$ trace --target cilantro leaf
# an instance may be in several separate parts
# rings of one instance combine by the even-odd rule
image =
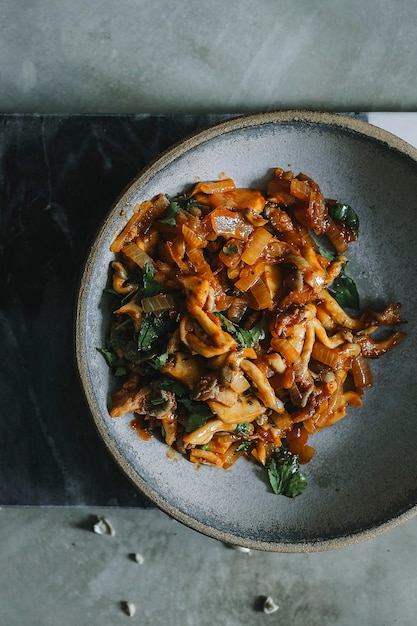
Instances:
[[[189,414],[188,420],[185,427],[186,432],[191,432],[202,426],[206,424],[207,420],[211,416],[211,411],[207,404],[203,402],[194,401],[188,398],[183,397],[178,399],[184,407],[188,410]]]
[[[151,357],[151,358],[147,360],[147,362],[152,368],[156,370],[160,370],[167,362],[169,357],[168,352],[166,352],[158,356]]]
[[[115,353],[110,350],[106,348],[97,348],[98,351],[103,355],[105,359],[107,364],[112,371],[113,375],[117,377],[124,376],[127,374],[127,369],[126,364],[124,359],[118,357]]]
[[[159,382],[159,385],[161,389],[175,393],[178,399],[182,397],[187,391],[186,386],[179,382],[170,378],[166,377],[162,377]]]
[[[161,285],[154,277],[154,273],[153,269],[149,263],[145,263],[143,270],[143,277],[142,275],[143,283],[143,297],[151,297],[161,293],[162,289]]]
[[[274,493],[278,495],[283,495],[287,497],[294,498],[302,493],[307,484],[305,476],[300,470],[298,456],[293,454],[286,448],[283,447],[278,449],[273,457],[269,461],[267,465],[267,471],[270,484]]]
[[[163,217],[158,220],[158,222],[169,225],[176,226],[176,219],[175,219],[178,214],[180,210],[180,206],[175,198],[168,197],[170,203],[165,212]]]
[[[117,355],[123,355],[127,362],[138,363],[140,359],[139,358],[137,342],[135,336],[135,332],[132,320],[128,317],[127,319],[113,325],[111,329],[107,347],[110,351]]]
[[[138,334],[137,343],[138,350],[144,352],[151,350],[166,333],[167,330],[165,320],[156,316],[152,313],[146,313],[142,315],[141,326]]]
[[[349,205],[340,203],[328,203],[327,206],[329,214],[332,218],[338,220],[343,221],[350,230],[352,234],[356,236],[359,230],[359,218],[357,214],[353,208]]]
[[[217,312],[216,314],[221,321],[222,329],[231,334],[240,346],[245,348],[252,347],[262,339],[265,337],[264,321],[262,319],[258,322],[250,329],[244,329],[227,318],[224,314]]]
[[[233,244],[228,244],[230,245],[227,245],[222,248],[223,252],[226,256],[231,256],[239,252],[238,246]]]
[[[235,428],[235,433],[239,434],[248,435],[249,435],[250,424],[247,422],[245,423],[237,424]]]
[[[241,451],[245,450],[250,446],[251,446],[253,442],[248,440],[249,441],[245,441],[241,442],[234,452],[235,454]]]

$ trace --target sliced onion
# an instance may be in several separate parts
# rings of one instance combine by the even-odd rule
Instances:
[[[136,243],[131,242],[131,243],[125,245],[122,250],[125,255],[129,258],[141,268],[144,268],[145,264],[149,264],[152,268],[153,264],[153,259],[142,249],[135,244]]]
[[[157,295],[143,298],[141,303],[142,307],[144,313],[155,312],[159,312],[171,309],[174,305],[174,300],[170,294],[161,294],[163,293]]]

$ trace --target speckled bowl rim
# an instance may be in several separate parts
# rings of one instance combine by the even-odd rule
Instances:
[[[273,542],[259,541],[236,536],[209,526],[176,509],[140,478],[118,450],[103,424],[102,415],[95,405],[94,396],[89,385],[88,367],[83,357],[83,340],[86,321],[87,284],[101,247],[101,239],[109,224],[113,221],[115,213],[125,204],[125,197],[130,197],[167,166],[196,146],[205,143],[218,136],[253,127],[269,124],[300,123],[311,125],[332,127],[344,132],[349,131],[385,145],[389,149],[394,150],[408,157],[417,165],[417,149],[399,137],[364,120],[341,113],[333,113],[322,111],[295,110],[261,112],[238,115],[191,134],[165,150],[140,171],[136,177],[130,182],[112,204],[93,242],[82,272],[76,306],[74,347],[76,364],[82,388],[96,428],[102,442],[118,466],[141,493],[167,515],[188,527],[207,536],[227,544],[262,551],[289,553],[300,553],[317,552],[342,548],[373,538],[413,518],[417,513],[417,504],[378,525],[334,538],[302,542]]]

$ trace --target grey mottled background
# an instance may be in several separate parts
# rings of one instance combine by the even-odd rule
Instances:
[[[0,0],[0,113],[223,113],[285,108],[308,108],[338,111],[417,111],[417,5],[415,0],[305,0],[177,1],[110,0]],[[335,552],[309,555],[242,554],[174,523],[157,510],[76,508],[17,508],[0,509],[0,626],[111,626],[122,624],[192,626],[256,624],[342,626],[414,626],[417,609],[416,590],[417,524],[415,519],[376,539]],[[115,537],[99,536],[91,531],[97,515],[108,515],[117,531]],[[260,610],[264,596],[271,595],[280,609],[269,617]],[[123,611],[123,601],[136,603],[136,615],[130,619]],[[407,124],[416,124],[415,117],[407,117],[400,130],[407,135]],[[136,551],[145,557],[141,566],[131,559]]]

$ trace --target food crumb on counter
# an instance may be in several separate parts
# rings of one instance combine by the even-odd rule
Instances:
[[[98,516],[96,522],[93,527],[94,533],[101,535],[106,535],[115,536],[115,530],[109,520],[105,517]]]
[[[138,553],[133,553],[131,556],[132,560],[139,564],[143,564],[145,560],[142,554]]]
[[[271,614],[275,612],[279,609],[279,607],[274,601],[271,596],[267,596],[263,604],[263,612],[266,614]]]
[[[134,603],[123,601],[121,604],[123,610],[129,617],[133,617],[135,615],[136,611],[136,607]]]

